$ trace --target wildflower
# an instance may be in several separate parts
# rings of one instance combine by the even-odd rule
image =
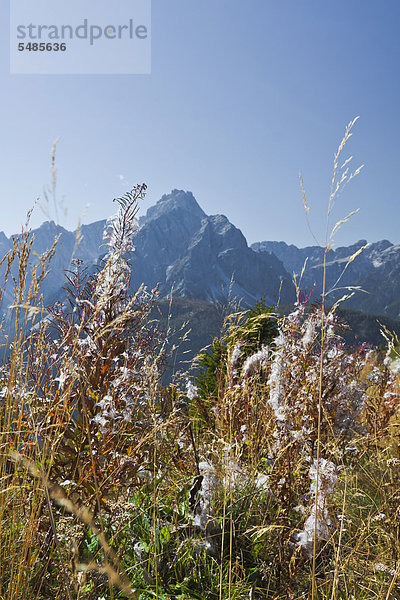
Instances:
[[[186,385],[186,396],[191,400],[193,400],[198,397],[198,388],[189,380],[187,380]]]
[[[389,574],[394,576],[396,573],[396,571],[394,570],[382,563],[375,563],[373,566],[374,570],[378,572],[385,572]]]
[[[301,504],[294,507],[293,506],[293,511],[299,513],[301,515],[305,515],[306,511],[306,509],[303,504],[302,506]]]
[[[311,480],[310,491],[314,498],[310,514],[305,522],[303,531],[296,535],[297,544],[303,548],[309,557],[313,556],[314,546],[314,538],[317,544],[326,537],[326,534],[330,521],[328,510],[328,501],[329,497],[334,491],[337,481],[337,471],[336,467],[332,462],[322,458],[318,462],[314,460],[309,471],[309,476]]]
[[[400,371],[400,358],[398,358],[396,359],[390,363],[389,368],[389,369],[393,374],[397,375]]]
[[[103,238],[107,243],[109,249],[105,257],[105,264],[102,270],[97,277],[96,292],[99,308],[101,309],[114,304],[113,309],[118,311],[118,303],[127,291],[129,285],[130,275],[130,267],[127,261],[127,254],[134,251],[135,248],[133,242],[134,236],[138,228],[138,224],[136,218],[136,211],[135,194],[144,192],[145,186],[139,187],[118,200],[120,206],[116,214],[108,219],[104,233]]]
[[[284,348],[286,340],[282,332],[277,336],[274,341],[278,349],[275,354],[271,369],[271,374],[268,381],[268,385],[270,386],[269,402],[275,414],[278,423],[284,422],[286,414],[285,408],[283,405],[284,400],[283,395],[284,358]]]
[[[193,524],[201,529],[206,535],[211,533],[210,539],[206,540],[207,549],[212,552],[214,550],[213,545],[214,541],[212,534],[219,530],[218,525],[213,517],[211,505],[216,490],[217,480],[215,469],[211,464],[203,460],[199,465],[200,477],[201,475],[200,488],[198,491],[198,497],[199,499],[195,509],[195,516],[193,520]]]
[[[305,332],[303,337],[302,340],[302,344],[305,350],[307,350],[310,345],[312,344],[315,332],[316,324],[315,319],[311,318],[309,318],[306,324]]]
[[[102,410],[107,409],[110,404],[111,400],[112,402],[112,397],[110,396],[104,396],[101,400],[97,402],[95,406],[100,408]]]
[[[59,385],[59,388],[62,389],[64,388],[64,385],[67,378],[67,376],[63,370],[61,370],[60,373],[59,377],[55,377],[54,381],[58,381]]]
[[[101,414],[97,414],[92,420],[92,422],[98,424],[101,432],[104,433],[106,429],[106,427],[105,427],[108,423],[107,419]]]
[[[239,357],[240,357],[242,353],[241,346],[240,342],[235,345],[230,358],[230,367],[232,371],[235,371],[237,368]]]
[[[372,520],[374,522],[380,522],[385,520],[386,518],[386,514],[384,513],[380,513],[373,517]]]
[[[262,349],[248,357],[245,362],[242,369],[242,376],[245,378],[259,370],[267,368],[268,364],[269,354],[269,347],[263,345]]]
[[[260,489],[267,488],[269,487],[269,478],[267,475],[260,473],[259,472],[255,478],[255,483],[256,487]]]

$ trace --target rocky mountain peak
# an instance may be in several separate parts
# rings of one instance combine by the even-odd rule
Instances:
[[[300,273],[307,259],[301,287],[306,290],[314,289],[313,300],[318,301],[322,290],[324,249],[321,245],[301,248],[282,242],[265,241],[256,243],[249,248],[242,232],[223,215],[206,215],[190,191],[173,189],[148,210],[135,237],[135,250],[129,258],[132,269],[130,284],[133,293],[143,284],[150,289],[157,286],[162,296],[168,296],[173,288],[174,295],[212,301],[235,297],[248,306],[264,295],[268,303],[273,304],[280,294],[282,304],[294,300],[294,288],[291,280],[293,272]],[[366,244],[366,240],[360,240],[354,244],[329,250],[326,265],[326,283],[328,290],[339,282],[337,293],[332,291],[329,297],[332,302],[343,296],[344,286],[351,286],[356,293],[346,301],[346,306],[397,318],[400,314],[400,245],[394,245],[387,240],[372,243],[361,253],[349,262],[353,254]],[[65,279],[64,270],[70,268],[72,258],[82,258],[89,269],[94,268],[106,251],[103,238],[104,220],[81,227],[82,240],[76,248],[76,235],[53,222],[48,221],[32,232],[34,236],[33,251],[40,253],[48,249],[57,235],[61,234],[49,273],[43,285],[44,303],[60,296]],[[0,232],[0,249],[4,255],[13,242]],[[12,279],[5,297],[12,304]],[[365,292],[354,290],[357,286]]]
[[[197,202],[191,191],[188,191],[173,189],[170,194],[163,195],[159,201],[153,206],[148,209],[145,217],[141,223],[146,224],[163,216],[170,215],[179,212],[182,216],[187,212],[192,218],[200,220],[207,216],[206,215]]]

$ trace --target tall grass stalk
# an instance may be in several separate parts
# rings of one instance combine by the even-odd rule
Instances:
[[[7,600],[72,598],[76,600],[127,598],[170,600],[306,600],[383,600],[399,596],[400,530],[400,396],[398,340],[389,336],[386,350],[346,347],[341,336],[344,325],[334,311],[340,300],[328,310],[329,294],[338,290],[341,277],[327,290],[327,259],[333,236],[351,214],[326,232],[321,303],[313,306],[300,295],[301,275],[297,283],[298,303],[290,313],[280,316],[261,299],[250,312],[229,309],[224,332],[198,360],[194,380],[165,387],[160,380],[165,364],[165,337],[151,316],[158,292],[141,289],[129,295],[129,254],[134,247],[136,203],[143,198],[146,186],[138,186],[118,201],[118,210],[106,228],[107,254],[97,273],[88,273],[78,260],[67,273],[65,302],[45,307],[39,293],[56,245],[39,259],[31,259],[32,240],[27,226],[2,264],[5,277],[15,285],[12,317],[6,312],[2,330],[9,347],[0,371],[0,598]],[[327,224],[339,191],[354,177],[341,157],[355,121],[351,122],[335,157]],[[358,256],[356,252],[347,262],[344,269]],[[341,300],[355,291],[349,288]],[[308,208],[302,183],[304,206]]]
[[[360,173],[362,167],[357,168],[354,172],[349,173],[349,167],[352,157],[344,161],[340,167],[339,163],[343,152],[348,141],[352,135],[352,130],[358,118],[358,116],[347,125],[344,136],[341,141],[334,158],[333,172],[331,184],[331,190],[327,208],[325,242],[323,264],[322,279],[321,308],[321,348],[319,382],[318,401],[318,422],[317,445],[316,470],[315,513],[312,570],[312,600],[316,597],[317,591],[316,580],[315,575],[318,537],[317,532],[319,481],[319,477],[321,442],[322,401],[323,381],[324,376],[323,369],[323,357],[325,337],[325,315],[327,295],[326,282],[327,256],[332,244],[334,236],[338,229],[353,215],[358,211],[353,211],[346,217],[335,224],[332,230],[330,230],[330,218],[337,198],[347,184],[356,176]],[[302,178],[301,180],[301,186],[303,198],[303,202],[307,216],[309,211],[307,203]],[[343,269],[343,273],[355,257],[351,257]],[[335,285],[329,291],[329,293],[333,292],[342,275],[341,274]]]

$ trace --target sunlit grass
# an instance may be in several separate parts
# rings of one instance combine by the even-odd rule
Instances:
[[[386,354],[364,347],[356,350],[345,347],[335,308],[327,310],[325,287],[322,305],[299,300],[292,313],[280,319],[261,299],[250,313],[229,310],[222,335],[197,361],[197,373],[191,381],[164,387],[161,380],[165,364],[165,335],[150,316],[158,292],[140,289],[132,299],[128,294],[129,270],[125,255],[132,250],[137,203],[144,195],[146,186],[138,186],[119,201],[119,209],[108,225],[108,252],[98,272],[90,275],[77,260],[66,276],[66,303],[43,308],[39,288],[50,266],[55,246],[31,267],[30,254],[32,239],[27,226],[4,261],[6,279],[16,272],[13,317],[2,324],[10,349],[1,366],[0,479],[0,600],[69,598],[94,600],[110,598],[171,599],[327,599],[383,600],[400,597],[400,437],[397,341],[389,336]],[[349,127],[336,155],[328,216],[341,187],[357,173],[346,175],[347,161],[340,170],[339,160],[354,122]],[[345,219],[334,226],[325,244],[328,250],[334,233]]]

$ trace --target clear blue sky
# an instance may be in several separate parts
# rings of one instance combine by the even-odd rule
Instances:
[[[400,200],[398,179],[400,168],[400,6],[399,0],[340,0],[336,2],[303,0],[152,0],[152,75],[9,75],[9,8],[7,0],[0,0],[0,124],[1,138],[0,173],[1,227],[8,235],[19,230],[25,214],[50,178],[50,148],[57,137],[58,194],[68,210],[66,219],[61,215],[58,221],[71,230],[89,202],[85,223],[106,217],[115,210],[111,200],[136,182],[146,182],[150,188],[141,212],[173,188],[191,190],[207,214],[223,213],[244,232],[249,242],[266,239],[305,245],[314,243],[305,223],[298,178],[299,171],[303,173],[313,229],[322,238],[333,155],[347,123],[357,115],[361,115],[348,148],[356,165],[365,163],[364,171],[349,187],[337,204],[335,215],[339,218],[356,207],[362,210],[337,238],[337,243],[350,243],[364,237],[370,241],[386,238],[400,244]],[[46,218],[38,208],[32,222],[35,226]]]

